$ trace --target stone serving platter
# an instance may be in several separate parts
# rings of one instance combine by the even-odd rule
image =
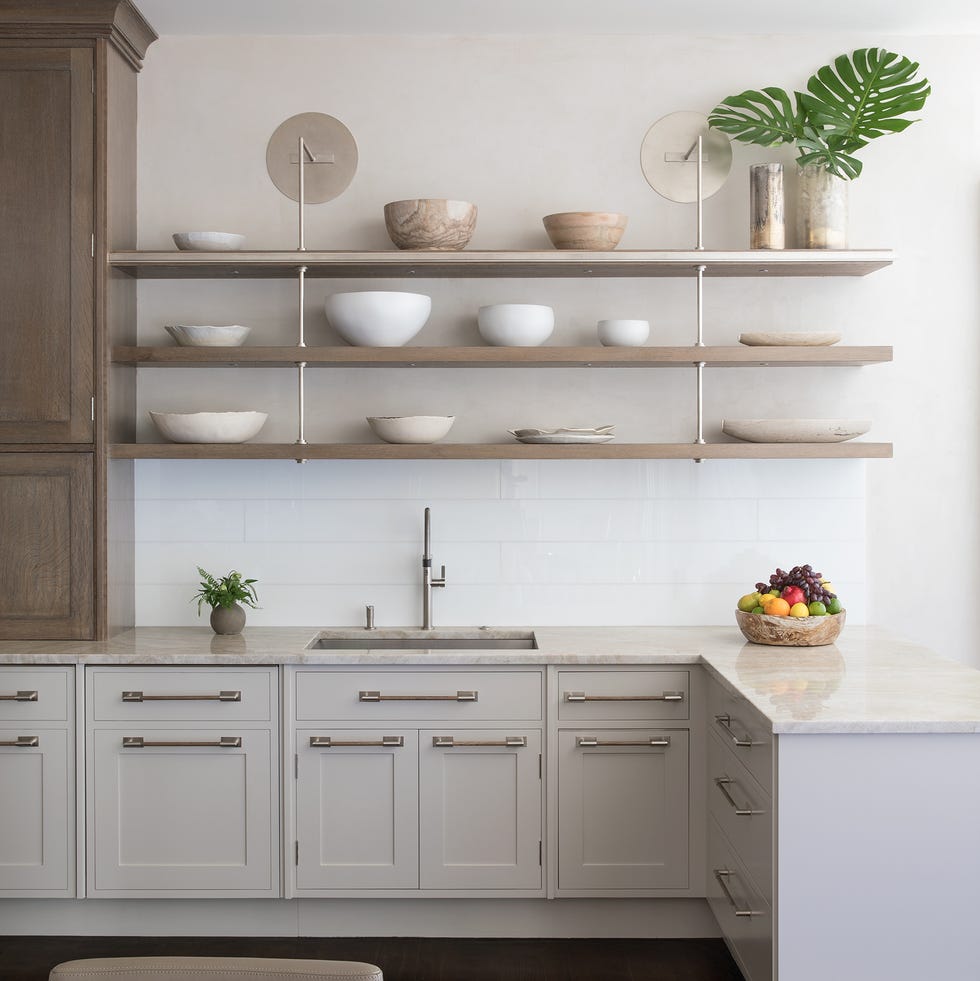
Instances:
[[[872,423],[868,420],[816,419],[725,419],[722,425],[723,433],[744,441],[760,443],[814,443],[843,442],[868,433]]]
[[[739,335],[739,343],[748,346],[830,346],[839,342],[843,336],[840,332],[832,331],[813,331],[809,332],[746,332]]]

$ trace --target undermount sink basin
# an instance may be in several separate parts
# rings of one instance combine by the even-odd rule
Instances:
[[[533,632],[526,632],[479,629],[457,631],[369,630],[349,629],[322,631],[306,647],[310,650],[536,650],[538,646]]]

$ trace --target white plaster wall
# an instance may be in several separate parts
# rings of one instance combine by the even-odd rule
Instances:
[[[638,166],[639,144],[650,123],[675,109],[709,109],[724,95],[760,84],[801,85],[811,70],[840,52],[880,42],[920,60],[935,89],[918,125],[865,151],[865,175],[852,186],[851,245],[897,249],[896,266],[863,279],[735,280],[707,284],[706,342],[732,343],[742,328],[841,328],[847,343],[895,344],[895,364],[865,369],[708,371],[706,437],[717,437],[723,416],[848,416],[874,419],[870,439],[895,441],[896,459],[857,465],[861,487],[867,472],[866,522],[837,503],[853,493],[853,465],[841,493],[826,485],[843,471],[834,463],[731,465],[754,480],[747,532],[744,507],[731,506],[730,535],[787,544],[732,565],[738,550],[707,511],[689,539],[659,545],[662,555],[689,554],[686,543],[710,539],[703,582],[725,584],[703,611],[703,622],[726,622],[733,588],[763,572],[756,563],[815,561],[821,548],[856,533],[866,546],[835,557],[834,579],[855,583],[859,616],[867,584],[867,616],[963,660],[979,660],[971,643],[980,619],[975,604],[958,601],[978,579],[977,297],[979,40],[974,38],[820,37],[307,37],[162,38],[151,48],[140,81],[140,247],[168,248],[172,230],[216,228],[245,232],[252,248],[293,248],[296,205],[276,192],[264,170],[265,144],[277,124],[298,111],[324,111],[343,119],[358,140],[361,168],[345,196],[308,211],[307,240],[310,248],[387,248],[381,209],[386,200],[418,196],[462,197],[481,207],[473,248],[547,248],[540,216],[563,209],[616,209],[631,215],[622,248],[684,248],[693,245],[693,209],[668,203],[646,186]],[[446,411],[459,415],[452,439],[495,440],[513,425],[617,423],[623,441],[689,439],[693,430],[693,379],[683,371],[322,371],[311,373],[308,439],[365,440],[364,415]],[[263,566],[255,530],[284,546],[296,529],[296,510],[253,504],[290,464],[140,464],[139,622],[183,622],[195,561]],[[693,286],[685,281],[449,281],[414,283],[434,297],[434,314],[419,343],[468,343],[476,338],[473,313],[480,303],[513,300],[551,303],[559,316],[553,343],[589,343],[600,316],[642,316],[654,324],[654,343],[689,343],[694,329]],[[140,285],[140,341],[158,343],[165,321],[251,323],[256,343],[293,342],[295,285],[285,281],[173,283]],[[289,371],[154,371],[140,370],[141,408],[264,408],[273,413],[262,439],[294,439],[294,395]],[[589,563],[532,561],[509,586],[576,586],[552,592],[548,621],[689,623],[694,610],[666,594],[638,615],[617,589],[599,591]],[[183,558],[186,576],[166,557],[174,538],[151,530],[168,502],[193,485],[206,474],[198,501],[204,515],[213,500],[253,501],[237,548],[212,550],[215,536],[198,526]],[[348,497],[378,497],[378,480],[392,482],[391,501],[412,500],[412,514],[424,495],[403,492],[437,474],[440,499],[468,498],[468,469],[409,463],[383,472],[369,465],[312,465],[324,480],[354,481]],[[705,210],[708,247],[747,246],[747,165],[762,159],[792,160],[791,152],[736,147],[732,177]],[[623,470],[600,461],[576,467],[536,468],[554,480],[545,500],[576,496],[576,484],[603,488],[588,495],[615,516]],[[697,500],[731,468],[719,463],[660,462],[633,468],[679,481],[678,501]],[[375,284],[318,281],[308,291],[308,341],[335,343],[320,306],[326,292]],[[533,620],[501,580],[479,590],[498,620]],[[495,548],[538,548],[541,538],[512,528],[488,539]],[[511,465],[487,464],[485,501],[491,514]],[[444,622],[473,622],[480,610],[444,592]],[[288,622],[300,614],[285,598],[264,604],[264,622]],[[310,536],[326,536],[321,554],[331,552],[323,511],[309,517]],[[291,477],[268,501],[303,497]],[[388,605],[409,620],[414,609],[406,591]],[[665,496],[643,489],[633,498],[656,510]],[[354,595],[331,614],[354,617]],[[613,579],[619,584],[630,561],[616,560]],[[559,538],[575,545],[574,518]],[[460,543],[454,561],[465,567],[468,550]],[[592,531],[576,541],[588,553]],[[625,530],[622,544],[645,538]]]

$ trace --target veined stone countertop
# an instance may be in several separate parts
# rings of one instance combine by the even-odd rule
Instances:
[[[746,698],[771,722],[775,733],[980,733],[980,672],[893,636],[881,628],[848,625],[836,645],[817,648],[766,647],[745,642],[736,627],[559,627],[505,628],[535,631],[539,650],[451,651],[350,651],[306,650],[319,628],[248,627],[240,636],[218,637],[205,627],[144,627],[126,631],[107,642],[35,641],[0,641],[0,664],[185,665],[420,665],[701,664],[722,684]]]

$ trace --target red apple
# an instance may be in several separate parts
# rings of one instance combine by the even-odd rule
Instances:
[[[789,586],[782,590],[781,595],[790,605],[791,607],[797,603],[806,603],[806,599],[802,589],[796,586]]]

